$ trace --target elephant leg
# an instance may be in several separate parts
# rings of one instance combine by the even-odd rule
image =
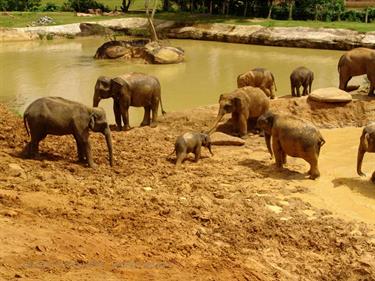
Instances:
[[[278,139],[276,138],[274,138],[272,142],[272,147],[276,162],[276,166],[279,168],[282,168],[283,166],[283,153],[284,153],[282,149]]]
[[[257,134],[261,131],[260,130],[256,128],[257,118],[249,118],[248,123],[248,130],[255,134]]]
[[[153,128],[157,126],[158,113],[159,103],[159,99],[155,99],[154,101],[153,99],[152,112],[152,121],[150,126]]]
[[[124,130],[128,130],[130,129],[129,120],[129,116],[128,109],[129,111],[129,106],[122,103],[120,103],[120,109],[122,117],[124,124]]]
[[[339,89],[346,91],[348,82],[349,82],[352,77],[344,75],[343,74],[342,76],[340,72],[340,79]]]
[[[285,152],[283,151],[281,151],[282,159],[282,163],[285,164],[287,163],[287,156]]]
[[[360,144],[359,150],[358,148],[357,161],[357,174],[361,176],[366,176],[366,174],[362,172],[362,164],[365,152],[367,151],[363,149],[362,149]]]
[[[31,132],[31,139],[30,143],[26,146],[27,157],[33,158],[34,157],[38,154],[39,150],[39,142],[43,140],[43,139],[48,135],[44,132],[35,133]]]
[[[195,155],[195,160],[193,161],[197,162],[198,162],[198,161],[201,157],[201,147],[199,144],[195,149],[194,153]]]
[[[141,122],[140,126],[146,126],[150,125],[150,115],[151,107],[149,106],[145,106],[144,109],[144,117],[142,123]]]
[[[117,126],[117,130],[120,131],[122,130],[121,111],[120,106],[120,102],[118,100],[114,99],[113,104],[113,109],[115,117],[115,121]],[[124,122],[125,124],[125,121]]]
[[[302,95],[305,96],[308,94],[308,84],[307,83],[303,85],[303,90]]]
[[[242,138],[246,138],[247,132],[247,121],[246,117],[242,114],[240,115],[239,116],[238,124],[239,130],[239,136]]]
[[[375,183],[375,170],[372,174],[371,179],[372,182]]]
[[[84,163],[87,157],[86,158],[86,153],[83,142],[82,141],[75,133],[74,136],[74,137],[76,141],[77,146],[78,160],[79,162]]]
[[[310,179],[315,179],[319,177],[320,177],[320,173],[318,167],[318,158],[316,154],[309,162],[310,166],[309,175],[310,175]]]
[[[187,154],[186,152],[179,152],[181,153],[177,153],[176,156],[176,166],[180,166],[184,160],[186,158]]]
[[[275,98],[275,94],[274,94],[272,86],[268,89],[268,90],[270,94],[271,95],[269,95],[271,99],[274,99]]]
[[[95,168],[96,166],[93,161],[93,158],[92,154],[91,145],[88,138],[89,137],[88,132],[84,132],[83,135],[83,136],[78,135],[79,141],[82,142],[82,147],[83,145],[84,152],[86,156],[87,162],[90,168]]]
[[[368,96],[375,96],[374,92],[375,84],[375,70],[372,72],[374,72],[373,79],[370,78],[370,74],[367,75],[368,79],[370,82],[370,87],[369,91]]]
[[[298,86],[297,88],[296,86],[297,93],[297,97],[301,97],[300,90],[300,86]]]
[[[313,81],[309,82],[309,87],[308,94],[312,93],[311,92],[312,82]]]
[[[295,97],[296,96],[295,89],[295,88],[292,84],[291,89],[291,93],[292,97]]]

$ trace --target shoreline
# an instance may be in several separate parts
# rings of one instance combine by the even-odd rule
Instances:
[[[212,24],[197,24],[180,26],[182,25],[177,22],[165,20],[156,20],[155,25],[162,38],[171,39],[189,39],[260,45],[271,46],[342,50],[348,50],[357,47],[375,48],[375,32],[359,32],[346,29],[318,28],[296,27],[265,27],[258,25],[248,25],[220,24],[216,23]],[[98,26],[104,30],[109,30],[126,35],[133,35],[134,30],[147,30],[147,19],[143,18],[125,18],[123,19],[114,19],[96,22],[92,21],[64,25],[17,28],[0,28],[0,42],[39,40],[48,36],[72,38],[76,36],[85,36],[98,35]]]

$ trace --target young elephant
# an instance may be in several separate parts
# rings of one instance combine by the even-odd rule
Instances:
[[[291,88],[291,93],[293,97],[300,97],[300,87],[303,86],[303,91],[302,95],[304,96],[310,94],[311,92],[311,86],[314,79],[314,75],[312,71],[305,67],[301,66],[293,70],[293,71],[290,76]]]
[[[275,80],[273,75],[270,71],[263,68],[255,68],[245,73],[241,74],[237,77],[237,84],[238,88],[241,88],[247,86],[258,87],[262,89],[266,95],[272,99],[274,99],[275,95],[273,91],[273,86],[275,86],[275,91],[277,91],[276,86]]]
[[[112,147],[112,142],[110,130],[106,118],[105,111],[101,108],[94,108],[88,107],[80,103],[68,100],[58,97],[45,97],[32,102],[25,111],[23,117],[26,130],[31,137],[31,141],[27,144],[24,150],[26,157],[34,157],[38,150],[39,142],[45,138],[48,134],[57,135],[65,135],[72,134],[76,141],[79,161],[83,162],[87,161],[89,166],[93,168],[94,166],[89,139],[89,130],[96,132],[100,132],[105,135],[109,153],[109,160],[111,167],[113,158]]]
[[[363,130],[360,139],[357,158],[357,171],[358,175],[363,176],[367,176],[361,171],[362,163],[365,152],[371,152],[369,153],[375,152],[375,123],[371,123],[366,126]],[[372,175],[371,179],[374,183],[375,181],[375,171]]]
[[[183,161],[187,155],[187,154],[191,152],[195,154],[195,163],[199,160],[201,156],[201,146],[208,148],[211,155],[213,155],[211,148],[211,140],[209,135],[204,133],[188,132],[178,137],[175,143],[175,150],[171,153],[176,152],[176,165],[179,166]]]
[[[286,162],[286,155],[302,158],[310,164],[310,169],[308,173],[313,180],[321,175],[318,168],[318,159],[321,147],[325,142],[319,130],[314,126],[292,116],[274,114],[273,112],[268,112],[258,118],[257,125],[260,128],[264,130],[267,147],[272,157],[273,153],[274,153],[277,166],[281,168]],[[272,150],[271,147],[271,135],[272,137]]]
[[[261,89],[249,86],[247,87],[240,88],[230,93],[221,95],[219,101],[220,106],[218,114],[214,124],[208,132],[209,133],[216,129],[217,126],[225,114],[230,113],[232,114],[232,121],[235,127],[235,130],[239,132],[239,137],[245,137],[248,131],[248,122],[255,128],[256,121],[259,116],[268,111],[270,102],[267,96]]]

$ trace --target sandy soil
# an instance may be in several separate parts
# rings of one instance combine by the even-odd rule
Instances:
[[[189,130],[199,130],[209,127],[216,114],[217,106],[195,109],[188,112],[166,114],[157,128],[142,127],[125,132],[113,132],[116,157],[114,168],[109,168],[104,138],[96,133],[90,136],[94,149],[94,161],[99,165],[95,171],[76,162],[76,148],[72,137],[49,137],[40,144],[41,155],[35,160],[21,159],[19,154],[28,139],[20,117],[0,106],[0,267],[0,279],[11,280],[126,280],[375,280],[375,236],[374,217],[356,214],[349,200],[341,206],[330,207],[336,195],[340,194],[365,203],[368,209],[362,209],[366,213],[373,211],[374,192],[368,180],[356,177],[354,167],[356,146],[361,131],[357,128],[322,130],[327,142],[323,148],[320,162],[322,177],[316,181],[308,180],[305,172],[309,169],[305,162],[289,158],[286,168],[280,171],[269,158],[263,139],[258,136],[250,136],[243,147],[213,146],[214,157],[210,157],[208,151],[203,150],[203,159],[197,163],[187,160],[179,171],[174,168],[174,157],[166,158],[173,148],[176,135]],[[364,171],[371,174],[371,158],[365,155]],[[298,102],[298,109],[309,107]],[[332,119],[341,117],[333,114]],[[324,198],[326,191],[330,198]]]

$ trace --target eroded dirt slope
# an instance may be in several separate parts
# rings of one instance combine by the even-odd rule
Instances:
[[[215,115],[216,107],[197,109],[188,112],[167,114],[156,129],[136,128],[127,132],[113,132],[116,157],[114,168],[109,168],[104,138],[100,135],[91,134],[94,158],[99,168],[93,170],[76,163],[76,148],[72,137],[49,137],[40,144],[41,156],[34,160],[21,159],[18,155],[28,138],[23,127],[22,119],[1,106],[0,139],[0,279],[11,280],[128,280],[375,280],[375,236],[373,226],[356,221],[352,222],[338,218],[328,211],[315,208],[294,196],[309,191],[300,182],[307,181],[305,174],[308,168],[304,163],[291,161],[285,170],[277,171],[266,151],[263,138],[250,136],[244,147],[213,147],[214,157],[209,157],[208,151],[203,151],[203,159],[198,163],[187,160],[179,171],[174,168],[174,157],[167,159],[177,135],[188,130],[200,130],[209,126]]]

